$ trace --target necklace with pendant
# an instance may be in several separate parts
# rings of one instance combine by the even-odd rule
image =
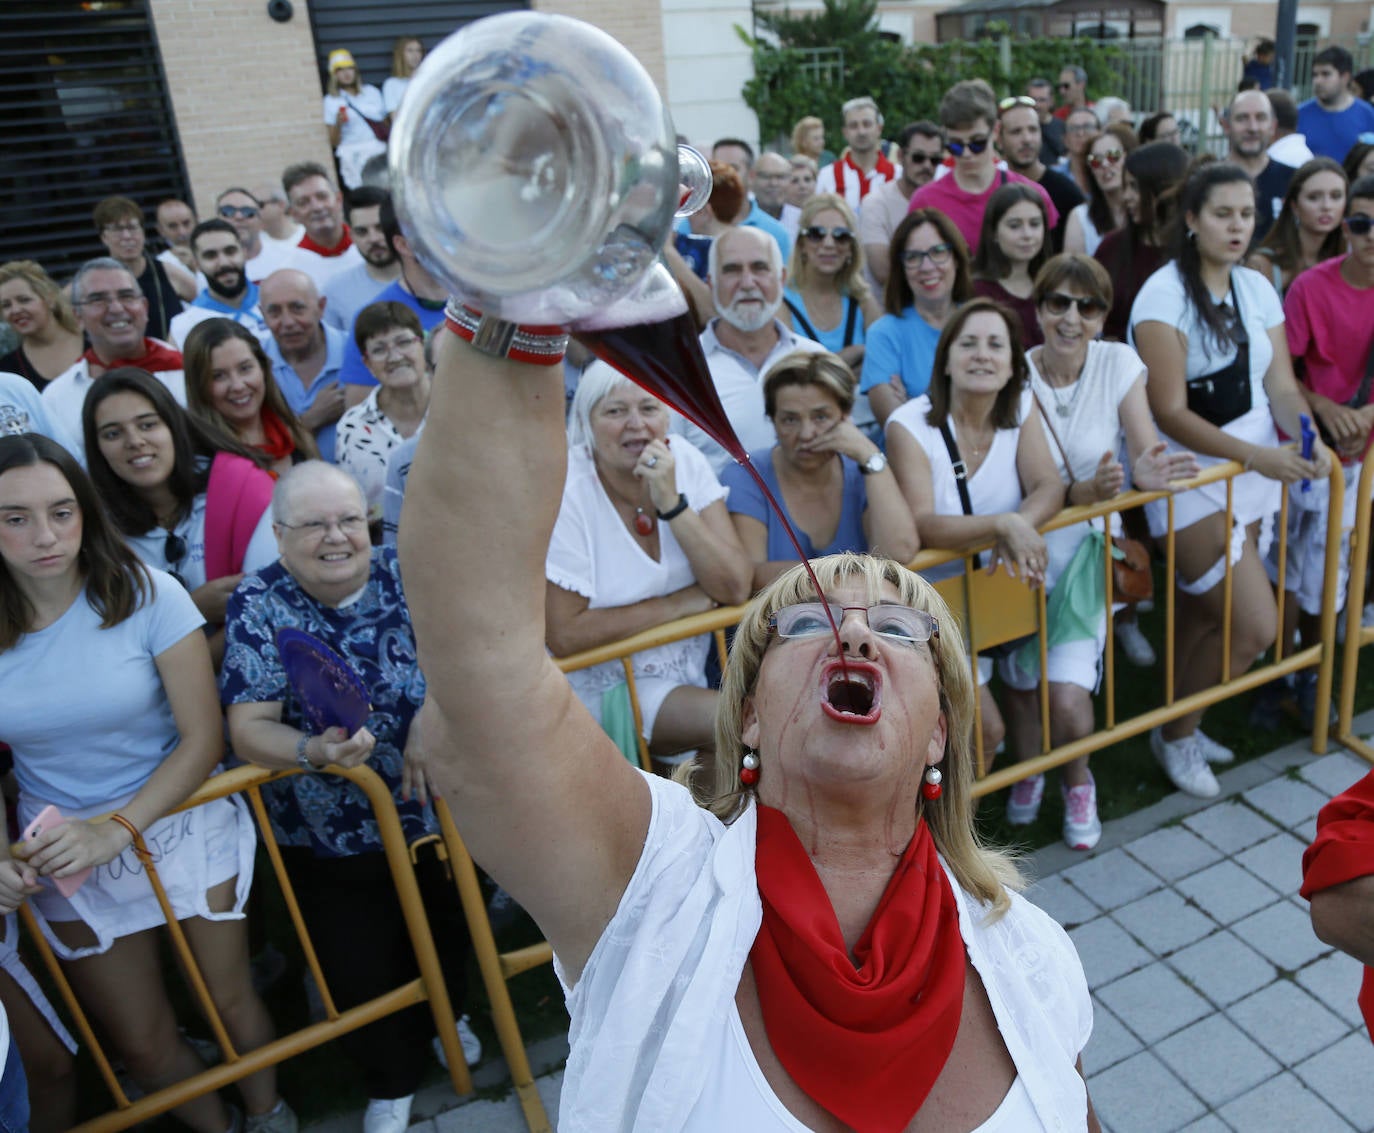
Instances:
[[[1050,392],[1055,405],[1056,414],[1063,419],[1069,418],[1072,414],[1083,385],[1081,376],[1073,381],[1073,390],[1067,401],[1060,397],[1059,388],[1050,382],[1050,371],[1043,365],[1043,351],[1038,362],[1042,379]]]

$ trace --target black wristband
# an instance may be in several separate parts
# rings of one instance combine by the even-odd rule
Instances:
[[[685,493],[680,493],[676,505],[666,512],[662,511],[656,511],[658,519],[662,521],[671,521],[687,509],[689,505]]]

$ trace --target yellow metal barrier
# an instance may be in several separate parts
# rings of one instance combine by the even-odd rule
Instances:
[[[1351,537],[1346,632],[1342,660],[1341,692],[1339,700],[1335,740],[1369,762],[1374,763],[1374,745],[1353,733],[1352,725],[1361,646],[1374,642],[1374,627],[1366,628],[1362,626],[1362,612],[1366,601],[1371,527],[1371,495],[1374,488],[1374,460],[1366,456],[1357,486],[1354,533]]]
[[[309,968],[319,988],[327,1019],[282,1036],[250,1052],[235,1050],[206,988],[197,962],[172,911],[154,863],[145,856],[142,860],[169,927],[175,950],[223,1055],[221,1064],[131,1102],[122,1091],[108,1059],[27,903],[20,908],[21,918],[69,1012],[82,1044],[91,1052],[99,1072],[114,1099],[116,1108],[76,1127],[76,1133],[105,1133],[125,1129],[408,1007],[428,1002],[447,1059],[452,1086],[459,1095],[472,1093],[472,1083],[457,1036],[455,1019],[397,811],[389,787],[366,766],[353,769],[331,767],[320,773],[346,777],[364,793],[372,806],[420,976],[353,1008],[341,1011],[336,1008],[319,964],[269,823],[260,790],[265,784],[300,772],[241,767],[212,777],[172,814],[242,791],[248,797]]]

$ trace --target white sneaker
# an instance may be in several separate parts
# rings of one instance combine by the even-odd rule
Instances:
[[[470,1024],[470,1016],[464,1015],[457,1020],[456,1029],[466,1064],[470,1067],[476,1066],[481,1060],[483,1051],[481,1040],[472,1030]],[[442,1044],[437,1035],[432,1040],[432,1048],[439,1063],[447,1071],[448,1063]]]
[[[369,1099],[363,1119],[363,1133],[403,1133],[408,1128],[411,1110],[414,1098],[414,1094],[394,1099]]]
[[[1235,752],[1204,734],[1200,728],[1194,732],[1194,738],[1201,754],[1206,762],[1210,764],[1229,764],[1235,761]]]
[[[1022,826],[1033,823],[1038,816],[1043,798],[1045,780],[1043,774],[1020,780],[1012,785],[1006,805],[1006,819],[1009,825]]]
[[[1088,783],[1072,788],[1061,785],[1064,801],[1065,812],[1062,829],[1063,840],[1073,850],[1084,851],[1092,849],[1100,839],[1103,830],[1096,807],[1095,783],[1090,774]]]
[[[1155,651],[1135,620],[1116,622],[1115,631],[1118,644],[1122,651],[1133,664],[1139,667],[1150,667],[1155,665],[1157,659]]]
[[[1152,752],[1176,788],[1197,797],[1210,798],[1219,794],[1219,784],[1203,757],[1194,734],[1175,741],[1164,740],[1161,730],[1157,728],[1151,731],[1150,744]]]

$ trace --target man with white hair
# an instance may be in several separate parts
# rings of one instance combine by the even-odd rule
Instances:
[[[848,144],[845,152],[838,160],[820,170],[816,185],[816,193],[836,193],[844,198],[857,214],[862,200],[872,189],[893,179],[897,174],[896,168],[883,152],[881,134],[884,119],[872,97],[863,96],[846,101],[842,106],[843,134]]]
[[[777,242],[759,229],[734,227],[719,235],[710,248],[708,276],[717,313],[701,336],[701,344],[717,392],[731,424],[746,452],[770,446],[775,437],[765,413],[761,380],[776,361],[795,351],[816,352],[824,349],[819,343],[796,334],[775,317],[781,305],[786,274]],[[675,416],[672,431],[684,436],[707,457],[718,475],[733,458],[697,425]]]

